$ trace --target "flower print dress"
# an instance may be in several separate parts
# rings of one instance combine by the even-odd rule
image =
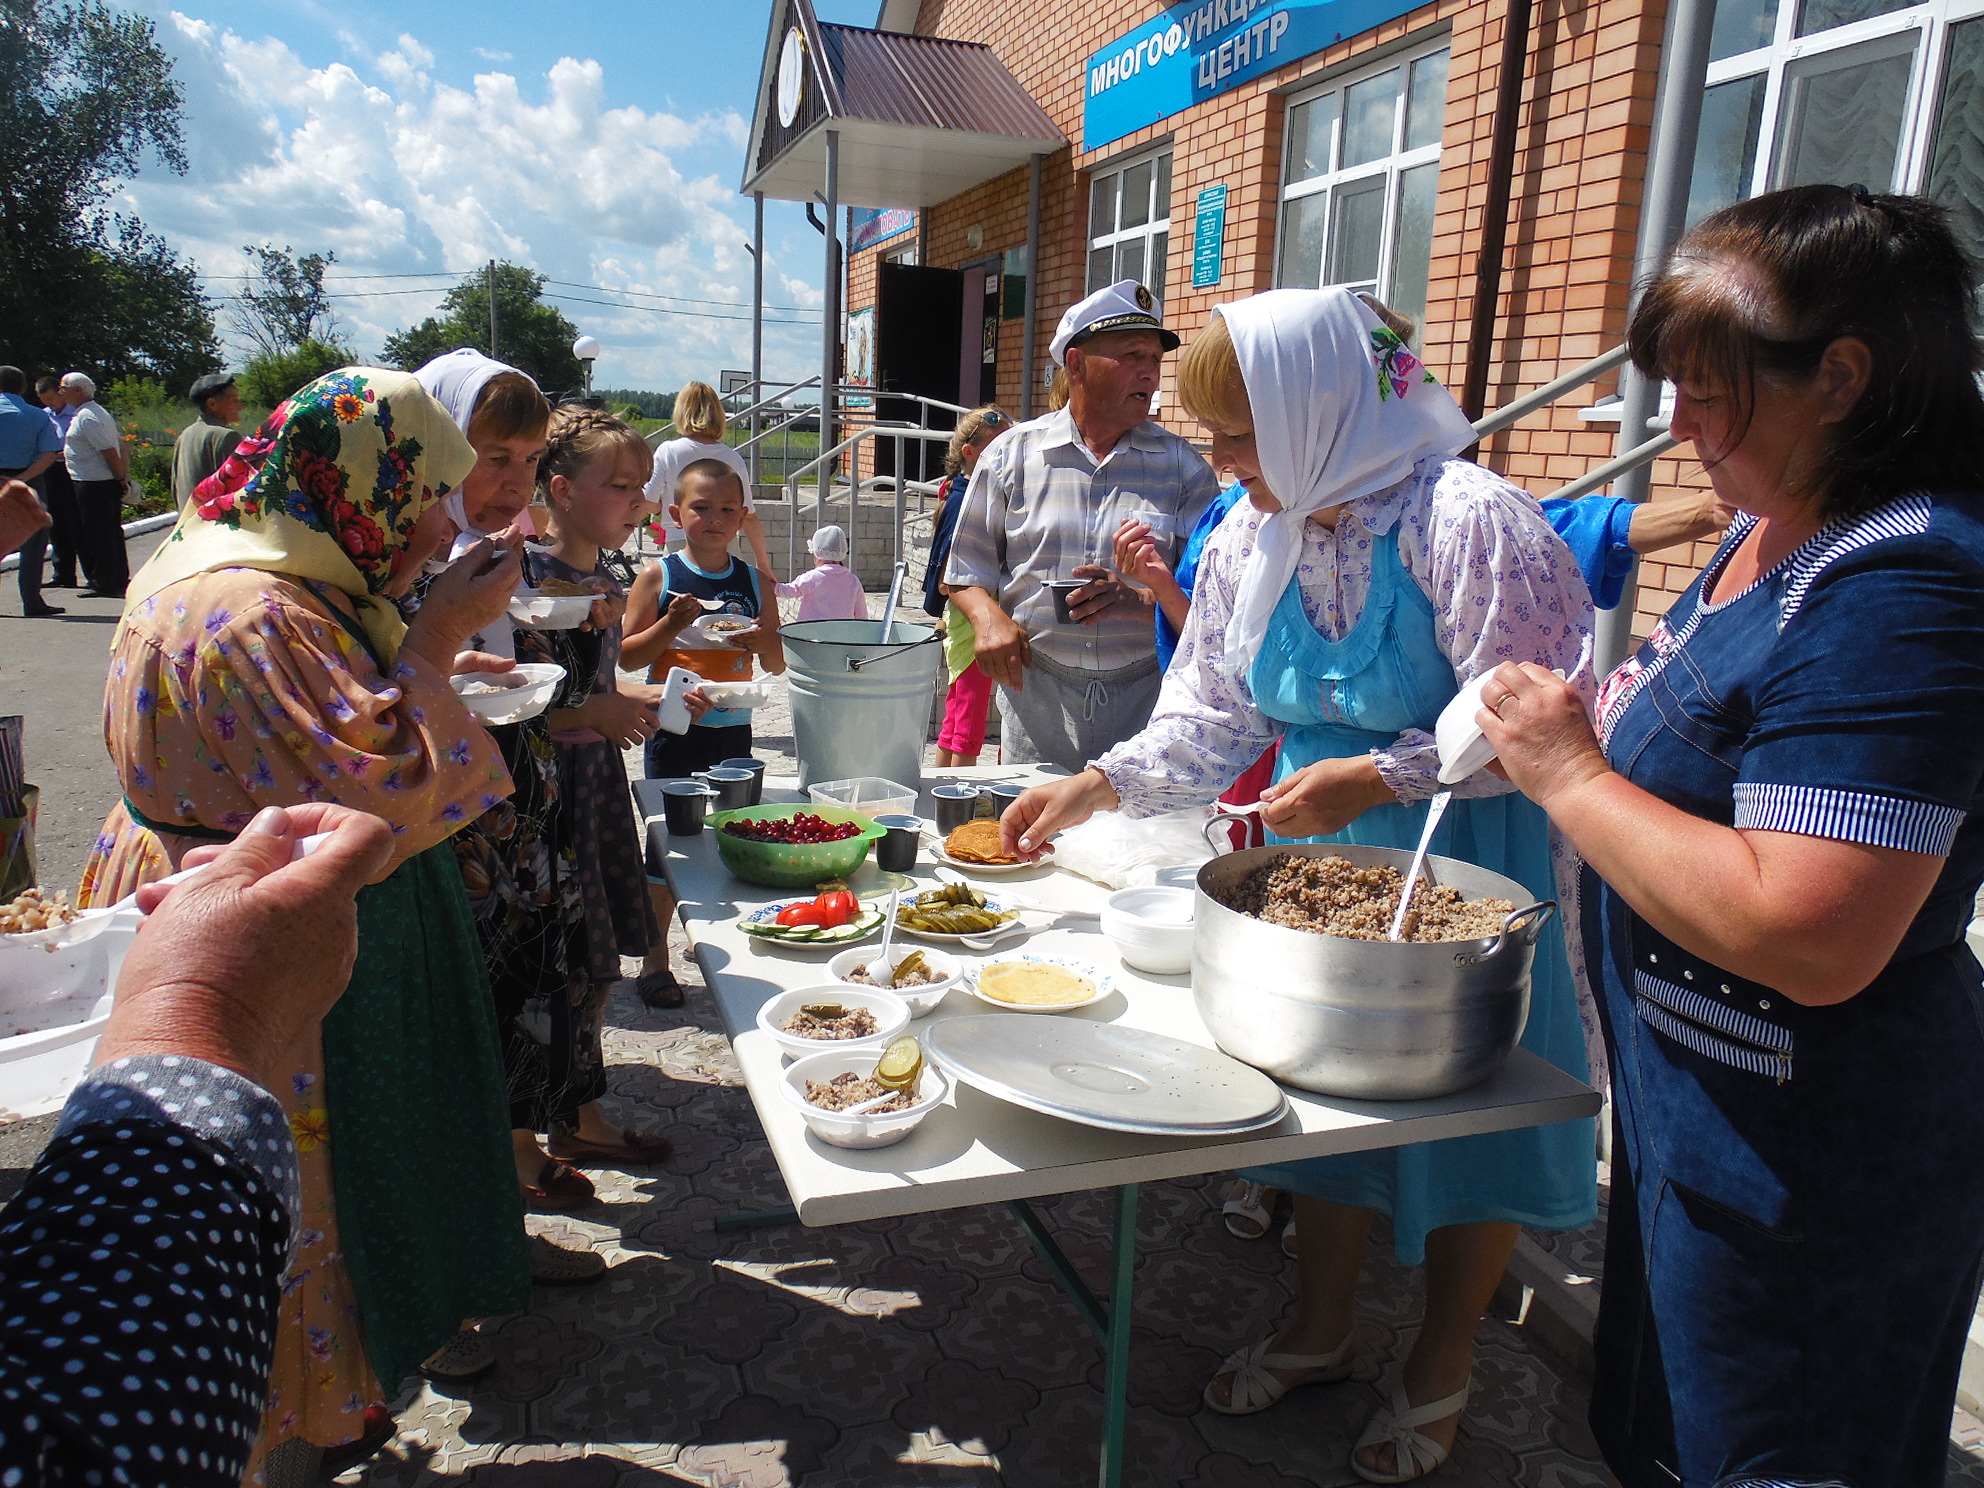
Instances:
[[[544,712],[532,718],[488,729],[516,785],[513,795],[479,817],[453,839],[489,978],[503,1050],[512,1130],[576,1129],[577,1107],[604,1092],[599,1020],[590,1011],[585,906],[569,796]],[[567,709],[581,704],[593,688],[601,637],[587,630],[540,631],[504,620],[518,663],[557,664],[567,673],[548,706]],[[542,581],[542,556],[526,549],[526,583]]]
[[[598,996],[621,976],[620,957],[644,957],[661,936],[648,889],[643,847],[631,805],[631,794],[624,756],[618,746],[589,729],[554,734],[570,802],[586,916],[591,980]],[[573,582],[602,578],[622,597],[631,583],[631,567],[620,553],[606,553],[589,574],[546,554],[535,555],[545,575]],[[605,691],[615,688],[623,627],[617,623],[603,635],[595,689]]]
[[[332,1447],[361,1435],[363,1413],[466,1317],[515,1310],[527,1297],[519,1202],[507,1144],[482,1141],[501,1129],[499,1056],[448,838],[510,793],[503,760],[431,665],[409,651],[382,669],[340,594],[280,574],[234,567],[183,579],[135,606],[116,635],[106,691],[106,740],[126,793],[105,824],[85,871],[81,902],[109,903],[169,871],[187,848],[238,833],[263,806],[328,800],[382,816],[395,830],[395,873],[360,893],[360,958],[351,985],[280,1091],[298,1147],[304,1214],[284,1288],[280,1326],[258,1457],[289,1438]]]

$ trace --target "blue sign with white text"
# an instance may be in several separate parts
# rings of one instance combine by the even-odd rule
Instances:
[[[1425,0],[1181,0],[1149,22],[1094,53],[1085,65],[1083,150],[1092,151],[1252,79],[1411,11]]]
[[[1198,195],[1193,245],[1193,266],[1192,283],[1196,288],[1217,285],[1221,278],[1223,258],[1224,224],[1227,195],[1227,186],[1221,184],[1203,189]]]

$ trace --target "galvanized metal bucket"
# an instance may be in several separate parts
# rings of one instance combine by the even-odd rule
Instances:
[[[875,776],[920,787],[923,748],[943,645],[937,630],[901,620],[893,622],[887,643],[882,642],[879,622],[872,620],[821,620],[785,625],[779,631],[784,644],[801,788],[819,781]]]
[[[1426,881],[1453,886],[1467,898],[1496,897],[1522,906],[1505,917],[1499,934],[1475,940],[1439,942],[1364,941],[1302,931],[1237,913],[1220,901],[1251,871],[1284,854],[1343,857],[1354,864],[1408,869],[1411,851],[1344,844],[1283,844],[1218,856],[1198,870],[1192,978],[1197,1011],[1222,1050],[1287,1084],[1329,1095],[1361,1099],[1423,1099],[1465,1089],[1497,1071],[1519,1040],[1527,1022],[1535,941],[1557,908],[1553,900],[1533,902],[1521,883],[1478,866],[1434,855],[1426,858]]]

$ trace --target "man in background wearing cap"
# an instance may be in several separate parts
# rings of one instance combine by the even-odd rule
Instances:
[[[54,571],[44,588],[78,588],[80,518],[76,508],[73,485],[61,456],[44,472],[41,496],[53,519],[49,539]],[[43,375],[35,381],[35,397],[53,421],[60,437],[64,440],[74,412],[55,375]],[[88,577],[87,563],[82,572]]]
[[[243,437],[233,425],[241,415],[242,399],[230,372],[209,373],[193,382],[188,396],[199,412],[198,421],[185,427],[175,441],[173,468],[173,491],[176,505],[182,510],[193,489],[217,470]]]
[[[1180,340],[1162,326],[1147,288],[1127,279],[1087,297],[1064,314],[1049,351],[1068,374],[1067,408],[1015,426],[989,446],[972,475],[956,527],[944,582],[977,631],[977,663],[998,685],[1004,763],[1054,763],[1074,772],[1145,726],[1161,684],[1149,599],[1103,566],[1117,528],[1132,517],[1148,521],[1170,557],[1218,491],[1210,464],[1184,440],[1149,419],[1163,358]],[[1049,581],[1087,580],[1067,597],[1072,623],[1058,621]]]
[[[123,499],[128,466],[116,420],[96,401],[94,380],[76,370],[63,375],[61,387],[74,410],[64,440],[65,464],[74,486],[80,523],[79,544],[93,587],[81,592],[82,598],[122,599],[130,575],[121,522]]]

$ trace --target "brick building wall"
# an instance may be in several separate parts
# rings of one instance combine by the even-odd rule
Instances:
[[[1287,94],[1447,30],[1452,48],[1423,344],[1427,363],[1458,391],[1465,364],[1506,8],[1504,0],[1438,0],[1090,153],[1080,150],[1085,62],[1089,54],[1157,13],[1152,0],[1109,0],[1076,10],[1038,0],[923,0],[919,32],[985,43],[1076,145],[1047,159],[1043,174],[1037,339],[1039,364],[1061,313],[1084,291],[1088,173],[1167,141],[1173,154],[1167,321],[1189,339],[1215,304],[1274,285]],[[1623,340],[1665,0],[1588,0],[1537,6],[1532,21],[1488,401],[1491,410],[1571,369]],[[1486,441],[1482,460],[1541,497],[1614,454],[1618,424],[1583,421],[1578,411],[1616,388],[1616,375]],[[1021,168],[929,210],[919,223],[923,263],[954,268],[1026,243],[1027,172]],[[1190,283],[1190,229],[1197,192],[1221,181],[1228,187],[1225,252],[1220,284],[1197,290]],[[1713,545],[1702,544],[1642,563],[1638,633],[1692,580]],[[1025,369],[1020,366],[1021,322],[1001,323],[997,401],[1017,414]],[[1701,483],[1692,460],[1669,456],[1654,467],[1655,501]],[[851,260],[847,305],[873,303],[877,258],[901,240]],[[1177,407],[1167,372],[1162,419],[1190,437],[1200,433]]]

